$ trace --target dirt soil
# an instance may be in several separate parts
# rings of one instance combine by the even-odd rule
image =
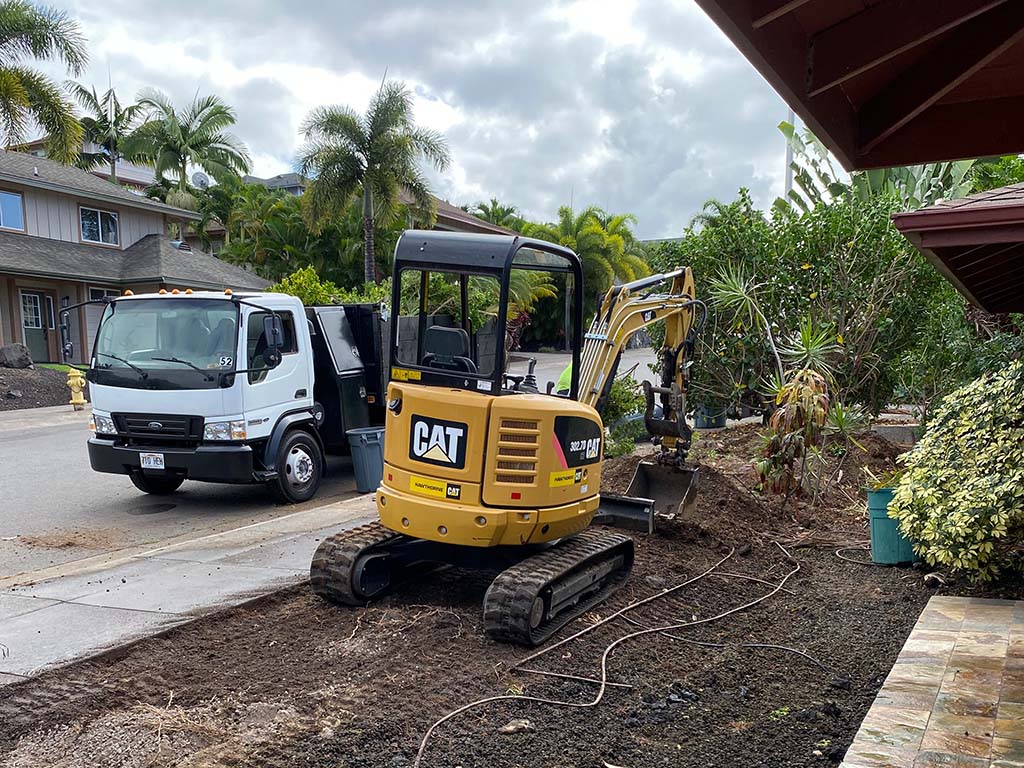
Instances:
[[[608,679],[616,684],[596,706],[584,708],[516,701],[485,703],[439,726],[426,746],[422,767],[646,768],[650,766],[769,768],[833,766],[839,762],[922,608],[934,591],[924,588],[920,570],[860,566],[837,559],[830,544],[781,550],[776,540],[866,537],[854,479],[823,498],[844,503],[812,510],[759,497],[744,466],[757,433],[732,430],[700,440],[701,482],[697,519],[664,520],[655,536],[637,536],[637,562],[627,585],[595,612],[570,625],[573,632],[627,604],[695,577],[732,552],[716,572],[628,614],[635,624],[618,619],[539,658],[527,668],[592,678],[600,675],[600,655],[610,642],[638,629],[711,618],[767,594],[799,565],[782,590],[746,611],[674,632],[679,640],[651,633],[621,643],[608,658]],[[483,638],[480,610],[487,574],[440,571],[363,610],[325,604],[303,585],[202,620],[113,653],[0,689],[0,766],[335,766],[348,768],[412,766],[426,729],[447,713],[479,698],[520,693],[578,703],[593,701],[597,685],[530,674],[510,666],[528,652],[495,644]],[[865,455],[847,458],[853,475],[865,464],[885,465],[893,452],[872,441]],[[606,484],[628,483],[633,457],[608,461]]]
[[[0,367],[0,411],[4,411],[63,405],[68,404],[70,397],[66,373],[57,370],[37,367],[32,369],[13,369]]]

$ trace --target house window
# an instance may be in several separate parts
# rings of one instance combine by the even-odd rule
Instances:
[[[27,293],[21,292],[23,324],[24,328],[29,329],[43,329],[43,318],[39,295],[32,293]]]
[[[48,295],[45,297],[47,316],[47,327],[51,330],[56,330],[55,313],[54,300],[52,296]]]
[[[24,231],[24,221],[22,201],[22,195],[17,193],[6,191],[0,191],[0,228]]]
[[[116,289],[89,287],[89,300],[92,301],[101,300],[106,297],[116,297],[120,295],[120,291]]]
[[[118,222],[118,213],[83,207],[80,209],[81,225],[81,241],[111,245],[119,245]]]

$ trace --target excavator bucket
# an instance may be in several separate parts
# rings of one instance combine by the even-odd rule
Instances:
[[[685,515],[692,512],[695,505],[698,482],[698,474],[696,468],[684,468],[641,461],[637,466],[626,495],[601,494],[600,505],[595,522],[653,534],[657,515],[668,518]]]

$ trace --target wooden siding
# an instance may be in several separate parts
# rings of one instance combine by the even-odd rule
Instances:
[[[30,235],[72,242],[81,242],[79,207],[84,206],[118,213],[120,248],[127,248],[148,234],[165,234],[164,214],[93,202],[85,198],[79,198],[39,189],[23,188],[25,203],[26,231]]]

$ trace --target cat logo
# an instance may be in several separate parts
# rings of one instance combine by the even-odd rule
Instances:
[[[413,415],[411,422],[411,433],[409,457],[417,461],[460,469],[465,468],[467,424],[421,416]]]

